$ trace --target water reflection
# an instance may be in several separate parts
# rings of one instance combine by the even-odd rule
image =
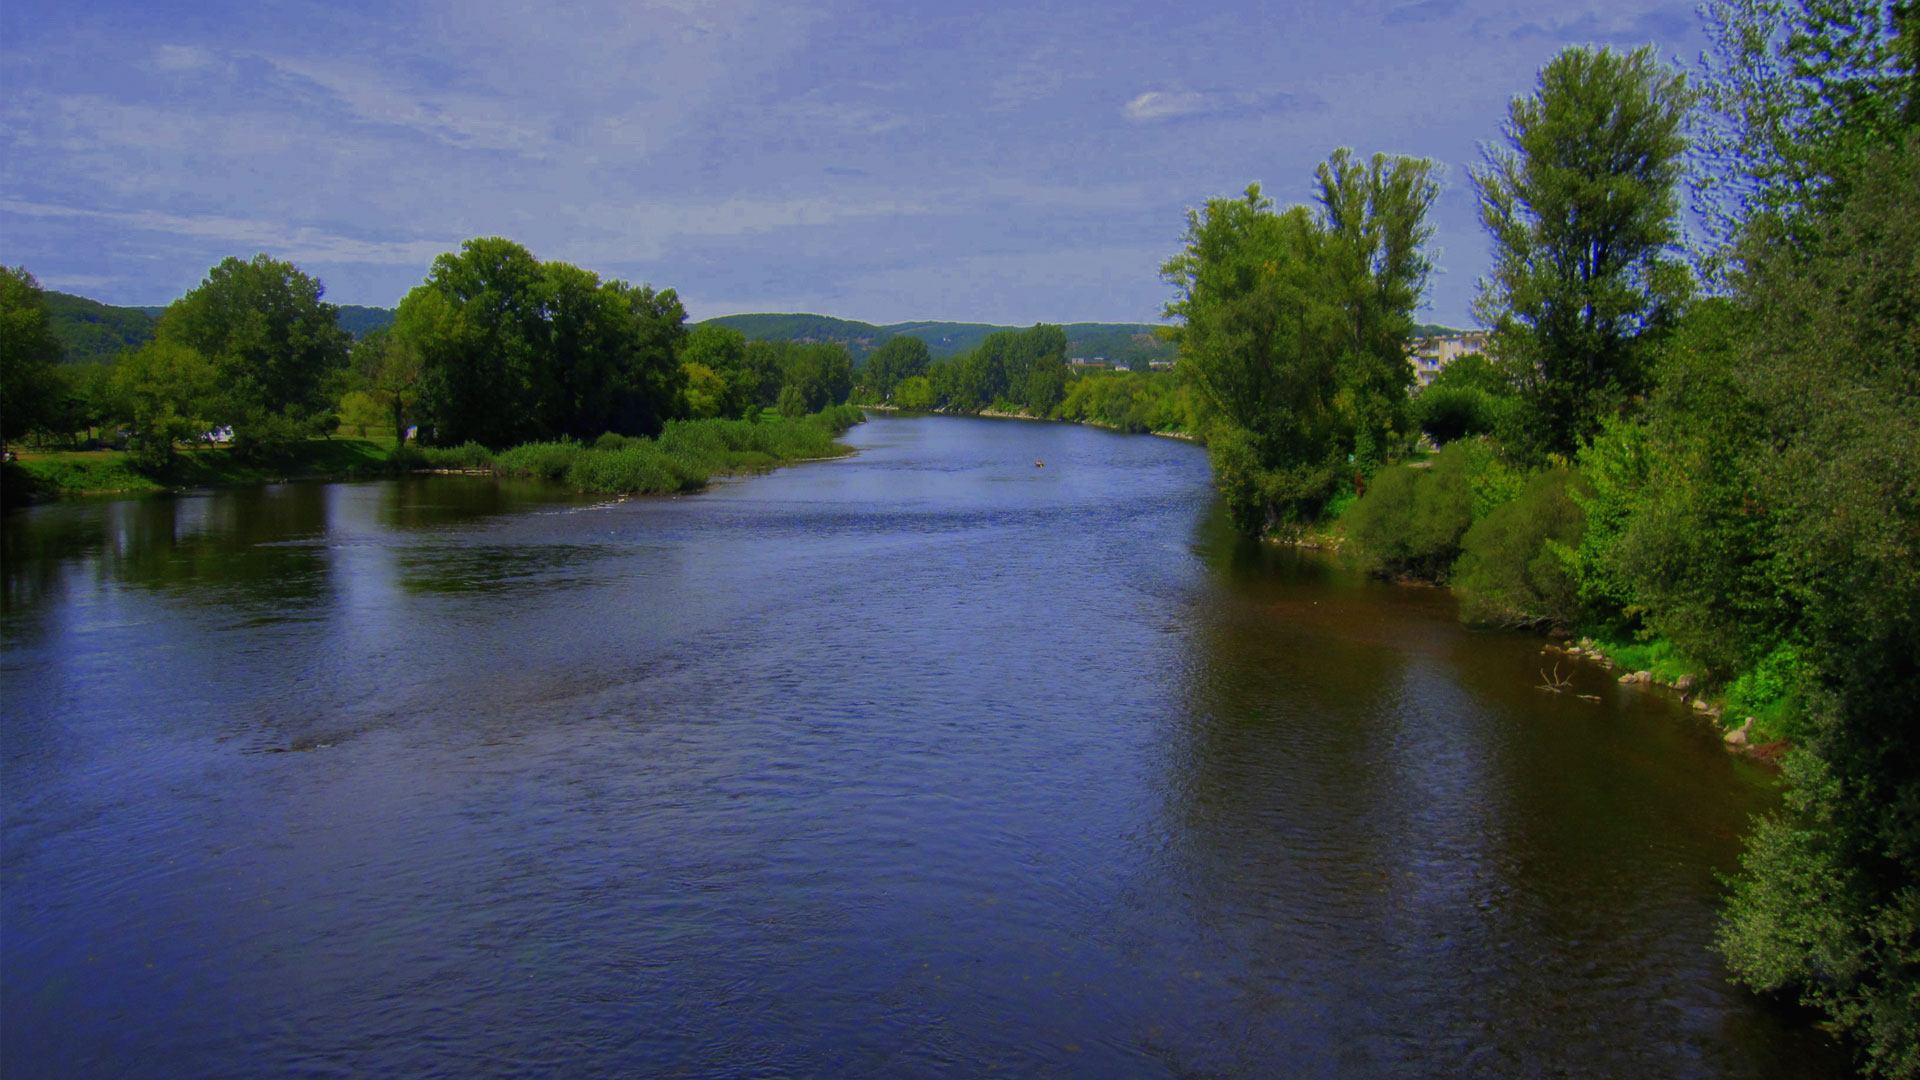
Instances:
[[[509,1074],[1196,1076],[1513,1074],[1806,1075],[1834,1061],[1808,1034],[1729,991],[1706,949],[1715,887],[1745,816],[1772,799],[1765,776],[1728,757],[1669,703],[1606,686],[1600,707],[1538,694],[1530,641],[1461,631],[1442,593],[1372,585],[1310,556],[1241,543],[1224,528],[1194,447],[1054,425],[878,419],[853,431],[863,455],[728,485],[694,498],[612,502],[473,478],[272,488],[152,502],[67,504],[7,517],[0,786],[4,794],[0,1049],[22,1075]]]

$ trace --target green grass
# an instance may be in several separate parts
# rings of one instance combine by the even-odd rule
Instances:
[[[114,450],[21,452],[17,466],[35,495],[142,494],[185,488],[236,486],[300,478],[346,479],[390,475],[398,469],[389,459],[390,447],[381,440],[337,437],[305,441],[281,457],[257,462],[241,461],[227,447],[205,447],[177,451],[165,471],[149,472],[136,468],[129,453]]]
[[[1669,683],[1684,675],[1698,675],[1705,667],[1678,652],[1670,642],[1662,637],[1643,642],[1623,642],[1597,641],[1596,645],[1618,665],[1628,671],[1651,671],[1657,681]]]
[[[589,446],[569,441],[528,443],[495,452],[475,442],[453,447],[410,447],[395,452],[389,439],[344,437],[306,440],[277,458],[244,462],[223,446],[178,450],[164,472],[148,473],[136,468],[129,454],[119,451],[26,451],[7,469],[7,500],[78,494],[142,494],[186,488],[240,486],[294,479],[355,479],[394,475],[418,468],[487,471],[502,475],[564,481],[583,491],[610,493],[675,493],[703,488],[713,477],[763,472],[792,461],[840,456],[853,451],[834,441],[836,436],[865,417],[857,407],[839,406],[808,417],[788,419],[772,414],[757,422],[742,420],[672,421],[658,439],[604,435]]]
[[[840,406],[812,416],[790,419],[769,415],[758,421],[714,419],[670,422],[656,440],[604,435],[589,446],[569,441],[524,444],[490,455],[491,469],[506,475],[560,479],[583,491],[623,494],[666,494],[697,490],[715,477],[763,472],[792,461],[840,456],[852,450],[834,441],[836,435],[865,417],[856,407]],[[476,467],[482,449],[472,445],[447,451],[426,450],[428,459],[440,454],[458,458],[467,467]]]
[[[8,486],[12,487],[16,482],[24,483],[31,495],[118,493],[145,493],[165,490],[166,485],[134,470],[125,453],[116,451],[86,451],[82,452],[21,453],[18,462],[9,467]]]

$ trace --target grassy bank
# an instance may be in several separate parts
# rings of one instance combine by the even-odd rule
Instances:
[[[346,437],[310,440],[269,461],[243,461],[225,447],[197,448],[176,453],[166,469],[141,470],[126,451],[22,451],[17,462],[7,463],[4,484],[9,505],[42,498],[99,494],[141,495],[173,490],[250,485],[296,479],[367,479],[421,470],[486,471],[497,475],[561,480],[583,491],[624,494],[661,494],[698,490],[713,478],[761,472],[795,461],[834,457],[853,452],[834,438],[865,417],[857,407],[841,406],[810,416],[789,419],[771,415],[760,421],[714,419],[670,422],[657,440],[608,434],[589,444],[568,441],[524,444],[495,452],[475,442],[455,447],[392,447],[382,439]]]
[[[269,461],[244,461],[226,447],[201,447],[176,452],[165,469],[148,470],[138,467],[129,452],[110,450],[68,451],[19,450],[19,461],[9,464],[5,479],[8,504],[58,496],[104,494],[148,494],[162,491],[269,483],[292,479],[350,479],[394,474],[399,469],[390,459],[391,448],[374,439],[336,437],[304,441]]]
[[[496,452],[473,442],[459,447],[408,450],[401,455],[412,467],[490,471],[500,475],[562,481],[582,491],[616,494],[667,494],[698,490],[716,477],[759,473],[792,462],[841,456],[853,452],[834,438],[865,417],[857,406],[838,406],[810,416],[789,419],[770,414],[758,421],[712,419],[669,422],[657,440],[606,434],[591,443],[564,441],[527,443]]]

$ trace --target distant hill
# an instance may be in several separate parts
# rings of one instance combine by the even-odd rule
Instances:
[[[50,317],[50,329],[65,349],[66,363],[87,363],[111,361],[126,349],[136,348],[153,338],[159,317],[167,309],[163,306],[117,307],[76,295],[49,290],[44,293]],[[337,317],[338,324],[357,339],[376,328],[391,325],[395,317],[391,309],[341,304]]]
[[[376,329],[392,326],[396,315],[392,309],[354,305],[340,305],[337,314],[337,324],[351,334],[356,340]]]
[[[84,297],[49,290],[44,293],[50,318],[50,329],[65,349],[65,361],[71,363],[91,363],[111,360],[124,350],[137,347],[152,339],[157,321],[148,309],[110,306]]]
[[[1438,324],[1416,324],[1413,332],[1415,337],[1425,337],[1455,335],[1472,332],[1448,327]]]
[[[811,314],[743,314],[714,318],[704,322],[733,328],[751,340],[832,342],[845,345],[857,362],[892,337],[905,334],[925,341],[933,357],[940,358],[974,350],[992,333],[1026,327],[950,322],[906,322],[884,326]],[[1175,347],[1153,335],[1154,327],[1148,324],[1073,323],[1062,327],[1068,338],[1068,355],[1091,358],[1096,356],[1126,364],[1155,359],[1172,359]]]

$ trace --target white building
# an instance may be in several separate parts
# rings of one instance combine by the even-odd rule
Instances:
[[[1445,365],[1462,355],[1470,353],[1488,354],[1489,336],[1484,330],[1413,339],[1410,350],[1410,358],[1413,363],[1418,384],[1423,387],[1431,383]]]

